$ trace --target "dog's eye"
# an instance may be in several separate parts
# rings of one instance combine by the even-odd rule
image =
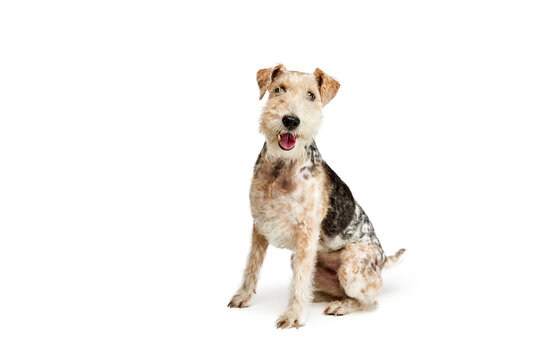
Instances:
[[[308,92],[307,95],[310,101],[314,101],[315,100],[315,96],[312,92]]]
[[[277,94],[278,93],[283,93],[287,90],[286,89],[284,86],[280,86],[278,87],[273,91]]]

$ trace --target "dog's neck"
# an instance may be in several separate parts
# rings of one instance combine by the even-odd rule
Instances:
[[[306,155],[301,158],[282,158],[269,155],[266,142],[261,151],[254,167],[253,180],[261,186],[270,186],[277,183],[279,188],[284,191],[293,191],[298,182],[306,181],[316,176],[320,175],[323,171],[324,163],[314,141],[303,149]]]

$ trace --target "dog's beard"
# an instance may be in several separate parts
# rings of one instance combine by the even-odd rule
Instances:
[[[299,127],[293,130],[286,129],[282,123],[282,113],[269,114],[269,110],[265,112],[261,118],[259,131],[265,136],[269,151],[274,157],[289,158],[300,158],[305,152],[303,148],[310,145],[313,141],[320,125],[322,118],[313,118],[300,114],[301,123]]]
[[[268,155],[275,158],[288,159],[300,159],[306,156],[305,147],[309,145],[313,142],[313,137],[306,138],[304,134],[284,131],[280,135],[272,134],[265,134],[267,146]]]

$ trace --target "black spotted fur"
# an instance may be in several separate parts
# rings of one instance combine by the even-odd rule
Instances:
[[[323,162],[323,167],[331,188],[329,203],[329,205],[326,216],[321,225],[321,229],[327,237],[332,238],[344,232],[347,228],[353,219],[355,210],[355,200],[349,188],[329,166],[326,162]]]

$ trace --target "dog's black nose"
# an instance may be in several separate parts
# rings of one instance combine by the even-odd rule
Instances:
[[[285,115],[284,117],[283,115],[282,121],[283,125],[290,130],[292,130],[298,127],[300,123],[300,119],[297,116],[293,115]]]

